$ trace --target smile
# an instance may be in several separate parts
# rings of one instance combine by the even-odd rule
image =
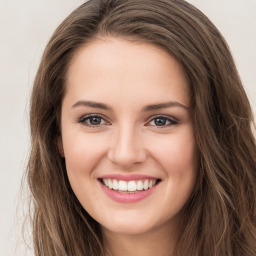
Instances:
[[[147,190],[151,188],[157,184],[158,180],[159,179],[150,179],[134,180],[128,181],[112,179],[102,179],[102,183],[107,187],[110,189],[121,192],[138,192]]]
[[[97,179],[100,185],[105,194],[110,198],[115,201],[120,203],[132,203],[140,201],[150,196],[155,191],[159,184],[161,180],[154,177],[147,176],[141,175],[130,175],[126,176],[122,175],[108,175]]]

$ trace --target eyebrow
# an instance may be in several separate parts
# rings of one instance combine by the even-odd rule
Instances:
[[[174,101],[170,101],[168,102],[162,103],[149,105],[145,106],[142,110],[143,112],[147,112],[160,109],[172,107],[179,107],[184,109],[187,110],[190,108],[178,102]],[[106,110],[111,110],[113,109],[109,106],[105,104],[97,102],[91,101],[86,101],[82,100],[77,102],[71,107],[73,108],[80,107],[78,106],[83,106],[88,107],[101,109]]]
[[[147,111],[157,110],[165,108],[174,107],[179,107],[184,109],[187,110],[190,108],[178,102],[174,101],[170,101],[168,102],[157,104],[148,105],[143,108],[143,112],[149,112]]]
[[[89,107],[93,108],[97,108],[107,110],[112,110],[112,108],[102,103],[95,102],[91,101],[85,101],[81,100],[83,101],[79,101],[75,103],[72,107],[73,108],[81,106]]]

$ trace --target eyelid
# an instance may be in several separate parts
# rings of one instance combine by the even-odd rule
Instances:
[[[90,113],[92,114],[86,114],[81,117],[78,118],[78,122],[84,124],[85,126],[92,127],[98,127],[106,125],[108,125],[111,123],[105,119],[107,119],[104,115],[95,113]],[[95,125],[85,124],[85,120],[86,120],[91,117],[99,117],[103,119],[106,123],[107,124]]]
[[[150,126],[150,122],[157,118],[164,118],[171,122],[172,123],[163,126],[159,126],[153,125],[151,126],[155,126],[159,128],[164,128],[169,126],[178,124],[178,120],[175,118],[168,115],[160,114],[156,114],[158,115],[151,116],[149,120],[148,122],[147,120],[146,126]]]
[[[107,125],[111,124],[104,115],[96,113],[92,113],[90,114],[86,114],[78,118],[78,123],[81,123],[85,125],[85,126],[92,127],[98,127]],[[150,117],[146,123],[145,125],[148,126],[154,126],[158,128],[163,128],[174,125],[178,124],[178,120],[175,118],[171,116],[163,114],[157,114],[155,115]],[[99,117],[103,119],[106,123],[104,124],[94,125],[86,124],[85,121],[91,117]],[[150,121],[151,123],[152,121],[157,118],[164,118],[170,122],[171,123],[166,125],[160,126],[154,125],[150,125]]]

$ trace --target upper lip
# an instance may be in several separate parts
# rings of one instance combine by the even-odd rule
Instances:
[[[107,175],[100,176],[99,179],[112,179],[128,181],[135,180],[153,179],[160,179],[157,177],[148,175],[136,174],[105,174]]]

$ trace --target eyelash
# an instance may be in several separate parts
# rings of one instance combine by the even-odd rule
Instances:
[[[155,120],[156,122],[156,119],[163,119],[166,121],[164,122],[169,122],[169,124],[166,124],[166,123],[162,126],[153,125],[156,126],[158,128],[164,128],[174,125],[178,124],[178,121],[175,119],[169,116],[163,115],[158,115],[151,117],[151,118],[149,122],[148,121],[146,125],[149,126],[151,122]]]
[[[86,126],[91,127],[98,127],[103,125],[107,125],[110,123],[106,121],[105,118],[100,115],[96,114],[89,114],[91,115],[86,115],[82,117],[79,119],[79,123],[81,123]],[[105,121],[106,124],[99,124],[95,125],[87,123],[85,122],[89,121],[90,123],[90,118],[92,121],[92,118],[100,118],[100,119]]]
[[[96,114],[89,114],[91,115],[86,115],[82,117],[77,121],[80,123],[81,123],[86,126],[91,127],[98,127],[103,126],[111,124],[105,120],[105,118],[100,115]],[[155,125],[151,125],[158,128],[162,128],[169,127],[169,126],[178,124],[178,121],[175,119],[168,116],[162,115],[157,115],[152,117],[151,117],[150,121],[146,123],[146,126],[150,126],[151,121],[152,122],[157,120],[155,119],[164,119],[164,125],[159,125],[161,126]],[[102,120],[106,123],[104,124],[98,124],[94,125],[90,123],[86,123],[88,120],[88,122],[92,121],[92,118],[99,118],[102,122]],[[167,121],[170,124],[166,124]]]

